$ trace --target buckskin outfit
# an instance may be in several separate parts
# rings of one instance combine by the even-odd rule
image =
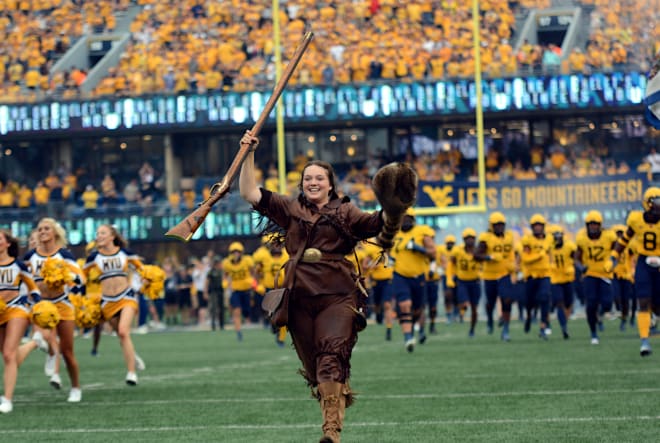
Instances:
[[[285,287],[289,287],[288,325],[295,349],[303,365],[302,374],[312,388],[317,388],[316,396],[320,400],[324,418],[324,432],[337,435],[328,441],[338,441],[345,407],[350,406],[352,395],[348,382],[350,375],[350,357],[357,340],[357,334],[364,326],[364,318],[360,311],[364,301],[360,279],[353,264],[344,257],[352,253],[358,241],[376,236],[384,225],[381,212],[368,213],[359,209],[346,197],[332,199],[319,210],[316,205],[307,202],[302,194],[295,199],[261,189],[262,197],[254,208],[286,231],[285,246],[291,257],[301,257],[285,264]],[[305,248],[304,253],[300,254],[300,248]]]

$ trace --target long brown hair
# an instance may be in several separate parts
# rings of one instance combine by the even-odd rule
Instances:
[[[126,248],[128,243],[127,242],[119,232],[119,231],[115,225],[107,224],[102,225],[106,227],[107,227],[111,232],[114,237],[113,241],[113,245],[118,246],[121,248]]]
[[[15,258],[18,257],[19,251],[19,243],[17,239],[8,231],[3,229],[4,230],[0,230],[0,234],[4,235],[5,239],[9,244],[7,250],[7,254],[11,257]]]
[[[326,171],[331,188],[329,195],[330,201],[339,197],[336,191],[335,175],[334,170],[331,164],[327,162],[319,160],[313,160],[306,163],[302,171],[300,182],[298,187],[302,194],[303,189],[303,185],[304,173],[307,168],[311,166],[317,166],[322,168]]]

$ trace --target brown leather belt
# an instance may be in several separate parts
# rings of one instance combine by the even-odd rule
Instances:
[[[332,253],[324,252],[316,248],[308,248],[304,250],[304,251],[300,261],[306,263],[316,263],[322,261],[340,261],[345,259],[345,255],[337,253]]]

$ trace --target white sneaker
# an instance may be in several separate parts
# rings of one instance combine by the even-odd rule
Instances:
[[[552,334],[552,330],[549,328],[545,328],[545,330],[544,331],[546,336],[550,336]]]
[[[72,388],[70,391],[67,401],[68,402],[75,403],[80,402],[82,397],[82,393],[80,388]]]
[[[147,324],[145,324],[135,329],[134,333],[142,335],[146,334],[149,332]]]
[[[129,371],[126,376],[126,378],[125,380],[128,385],[135,386],[138,384],[138,378],[136,373],[135,372],[131,372]]]
[[[8,400],[4,396],[0,397],[0,413],[7,413],[12,412],[13,408],[13,403],[9,400]]]
[[[599,339],[596,337],[592,338],[591,339],[591,345],[599,345]]]
[[[58,390],[61,388],[61,379],[59,374],[55,373],[51,376],[50,381],[51,382],[49,382],[52,387]]]
[[[146,366],[144,362],[138,354],[136,353],[134,359],[135,357],[135,366],[138,371],[144,371],[146,368]]]
[[[157,331],[164,331],[166,329],[166,325],[165,324],[161,322],[157,322],[154,327]]]
[[[45,375],[50,376],[52,376],[55,372],[55,368],[56,360],[58,356],[57,354],[53,355],[47,355],[45,364],[44,369]]]
[[[38,348],[44,352],[48,353],[49,349],[49,345],[47,341],[44,338],[41,332],[37,331],[32,335],[32,340],[36,343]]]

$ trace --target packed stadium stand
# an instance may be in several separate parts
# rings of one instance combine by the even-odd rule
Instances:
[[[194,0],[77,2],[68,0],[32,2],[5,1],[0,21],[2,102],[27,101],[51,97],[137,95],[157,92],[188,93],[222,90],[243,91],[270,87],[275,76],[271,1],[243,1],[223,2]],[[294,85],[349,83],[397,79],[412,81],[426,78],[471,77],[474,73],[473,36],[471,1],[362,1],[325,1],[314,7],[305,1],[286,2],[280,10],[283,48],[293,48],[313,22],[316,39],[290,84]],[[647,11],[657,7],[657,1],[647,0],[645,9],[636,1],[611,2],[603,0],[573,2],[481,0],[480,5],[481,66],[485,76],[510,76],[521,70],[579,72],[626,66],[648,69],[649,61],[658,48],[658,31]],[[568,39],[569,28],[557,41],[548,41],[526,32],[539,13],[558,3],[564,11],[576,11],[575,38]],[[127,41],[75,66],[57,60],[89,52],[89,47],[73,45],[84,35],[106,35],[98,44],[126,37]],[[126,21],[123,33],[116,23]],[[113,61],[96,64],[104,56]]]

